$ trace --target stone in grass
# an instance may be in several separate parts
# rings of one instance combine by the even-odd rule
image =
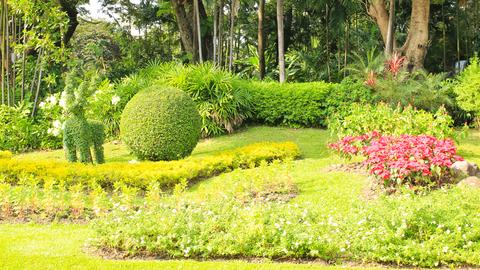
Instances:
[[[480,176],[480,171],[478,167],[475,163],[473,163],[466,161],[456,161],[451,167],[453,170],[455,177],[459,179],[462,179],[469,176]]]
[[[464,179],[458,183],[458,186],[465,187],[480,188],[480,178],[475,176],[471,176]]]

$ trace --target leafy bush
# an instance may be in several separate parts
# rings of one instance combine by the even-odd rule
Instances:
[[[94,94],[89,99],[89,105],[87,111],[87,115],[89,118],[98,120],[105,124],[105,130],[107,137],[116,138],[119,136],[121,115],[126,105],[140,90],[145,89],[155,84],[157,78],[172,68],[172,64],[164,64],[157,66],[150,66],[139,71],[139,72],[126,77],[114,84],[108,80],[104,80],[98,87]]]
[[[16,184],[30,178],[34,178],[37,183],[45,184],[53,179],[64,182],[69,186],[81,183],[95,182],[107,189],[111,189],[117,183],[123,183],[131,187],[145,189],[152,183],[157,182],[161,187],[170,188],[183,181],[189,182],[209,177],[238,168],[244,168],[257,166],[264,162],[280,161],[293,159],[299,156],[299,148],[293,143],[287,142],[285,143],[259,143],[210,156],[202,157],[193,157],[178,161],[145,162],[128,164],[122,163],[110,163],[98,165],[93,165],[74,163],[68,163],[50,160],[40,161],[9,159],[0,160],[0,179],[4,179],[8,184]]]
[[[207,199],[200,201],[191,201],[180,195],[178,199],[147,204],[139,209],[116,208],[104,218],[96,220],[92,226],[96,233],[91,244],[101,249],[125,256],[141,256],[145,255],[166,258],[270,258],[283,260],[288,259],[319,259],[336,262],[347,261],[375,262],[430,267],[445,265],[480,265],[478,238],[480,222],[477,214],[480,209],[478,202],[479,191],[464,191],[456,188],[447,192],[437,191],[425,196],[413,196],[409,194],[397,197],[387,196],[372,202],[358,200],[349,207],[347,213],[340,213],[336,207],[339,203],[346,204],[328,193],[322,203],[335,205],[335,210],[329,211],[315,203],[289,204],[274,202],[246,203],[231,196],[225,196],[220,199]]]
[[[243,121],[251,116],[252,103],[250,93],[244,89],[236,87],[233,83],[237,78],[232,74],[222,70],[209,63],[205,64],[188,66],[189,67],[177,66],[171,69],[165,76],[163,82],[169,85],[180,88],[188,93],[195,102],[202,118],[202,130],[203,136],[214,136],[227,133],[231,133],[243,123]]]
[[[31,117],[31,112],[32,104],[28,103],[22,103],[15,107],[11,107],[4,105],[0,105],[0,150],[9,150],[15,152],[22,152],[37,149],[57,149],[61,147],[61,137],[58,136],[61,128],[61,122],[52,118],[59,116],[57,105],[56,108],[44,107],[42,102],[35,119]]]
[[[368,168],[371,175],[375,176],[379,183],[390,192],[394,191],[405,186],[412,189],[423,188],[437,188],[455,181],[450,168],[453,163],[457,161],[461,161],[464,159],[457,155],[457,150],[453,141],[449,139],[440,140],[432,136],[423,135],[417,136],[408,135],[394,136],[383,136],[377,132],[354,137],[348,136],[329,146],[343,155],[356,155],[360,154],[366,156],[364,163]]]
[[[459,106],[463,109],[467,111],[475,113],[477,116],[480,115],[480,65],[478,57],[473,57],[470,64],[458,77],[458,81],[454,87],[454,91],[457,96],[456,98]]]
[[[326,125],[326,118],[334,112],[340,110],[347,105],[353,102],[369,102],[374,99],[370,91],[360,84],[347,81],[341,84],[334,84],[322,82],[304,83],[289,83],[281,84],[274,82],[236,81],[236,87],[246,89],[252,94],[254,106],[253,118],[255,121],[272,125],[282,125],[292,127],[322,127]]]
[[[80,78],[75,69],[67,75],[65,82],[65,89],[61,96],[64,103],[64,111],[67,116],[67,120],[63,123],[63,143],[66,156],[68,161],[73,162],[91,163],[92,159],[91,148],[93,148],[96,163],[100,164],[104,162],[104,152],[103,145],[105,137],[103,124],[99,122],[92,122],[87,120],[85,116],[85,108],[88,103],[88,98],[95,90],[99,80],[99,76],[95,73],[89,78]]]
[[[170,86],[178,88],[188,93],[195,102],[202,119],[202,133],[204,137],[218,135],[233,132],[246,119],[250,117],[252,104],[250,94],[243,89],[234,87],[232,82],[237,79],[232,74],[219,69],[210,64],[186,66],[173,63],[165,63],[158,65],[153,65],[139,72],[124,79],[113,88],[107,85],[95,95],[93,105],[93,114],[98,114],[97,119],[107,122],[107,131],[110,136],[114,136],[118,134],[120,115],[123,109],[131,98],[142,89],[152,86]]]
[[[201,124],[200,117],[193,101],[186,93],[178,89],[169,87],[152,87],[137,94],[127,105],[122,115],[120,128],[121,130],[121,138],[129,147],[138,158],[155,161],[162,160],[174,160],[183,158],[191,154],[200,137],[201,129]]]
[[[19,151],[23,151],[36,148],[38,145],[38,141],[34,133],[34,128],[33,122],[29,116],[30,110],[24,107],[11,107],[4,105],[0,105],[0,150],[10,150],[15,152]]]
[[[444,108],[442,107],[434,114],[408,106],[403,108],[400,106],[393,108],[383,102],[375,105],[365,104],[352,104],[345,114],[335,114],[329,119],[328,126],[333,134],[337,134],[339,138],[346,136],[357,136],[369,133],[375,131],[385,135],[399,135],[403,134],[420,135],[420,134],[431,135],[440,138],[454,138],[456,134],[453,128],[453,121]]]
[[[351,74],[352,79],[362,82],[372,90],[377,95],[379,100],[394,106],[400,105],[405,106],[412,106],[430,112],[436,112],[441,106],[454,107],[454,103],[448,92],[448,88],[444,87],[445,74],[431,74],[422,70],[418,70],[411,72],[407,70],[404,64],[406,58],[395,52],[389,59],[385,59],[382,52],[377,52],[374,48],[368,52],[366,57],[362,57],[357,54],[355,62],[350,65],[347,69]]]

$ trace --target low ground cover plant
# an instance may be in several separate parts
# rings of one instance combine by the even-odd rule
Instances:
[[[34,160],[19,160],[14,158],[0,159],[0,179],[6,183],[16,185],[33,178],[41,185],[53,180],[64,183],[69,186],[88,183],[93,181],[107,190],[112,190],[116,183],[122,183],[128,186],[145,190],[153,182],[158,182],[162,188],[171,188],[182,181],[188,183],[193,181],[210,177],[238,168],[246,168],[258,166],[262,162],[271,162],[275,160],[290,160],[299,157],[299,150],[296,144],[289,142],[283,143],[258,143],[210,156],[200,157],[194,157],[182,160],[174,161],[149,162],[111,163],[97,165],[69,164],[64,162],[47,160],[40,161]]]
[[[478,191],[467,192],[455,189],[448,192],[436,191],[426,196],[403,195],[399,197],[383,197],[376,202],[354,201],[346,214],[329,208],[325,210],[317,204],[253,201],[246,203],[232,196],[193,202],[180,195],[171,200],[135,209],[124,210],[117,208],[103,218],[96,220],[93,225],[95,234],[91,244],[104,252],[124,257],[139,256],[150,256],[165,258],[252,258],[265,257],[275,259],[321,259],[331,262],[355,260],[427,267],[443,265],[480,264],[477,254],[480,250],[480,246],[477,241],[480,222],[477,214],[480,209],[477,202]],[[335,198],[327,195],[321,199],[334,204]]]
[[[329,146],[341,154],[348,157],[359,155],[366,156],[364,163],[367,167],[370,174],[389,192],[394,192],[400,188],[405,187],[412,189],[425,188],[438,188],[450,183],[454,183],[455,179],[450,168],[454,162],[463,160],[463,158],[457,155],[457,149],[454,142],[450,139],[437,139],[436,137],[425,135],[405,135],[396,136],[382,135],[378,132],[374,132],[358,136],[346,136],[338,142]]]
[[[360,136],[375,131],[385,135],[399,135],[403,134],[418,135],[422,134],[434,136],[438,138],[457,138],[457,134],[453,127],[453,120],[448,114],[446,110],[442,107],[434,114],[422,110],[418,110],[410,106],[404,107],[399,106],[393,107],[383,103],[373,105],[369,104],[360,104],[356,103],[351,105],[348,109],[341,113],[334,114],[328,121],[328,127],[331,132],[341,138],[345,136]]]

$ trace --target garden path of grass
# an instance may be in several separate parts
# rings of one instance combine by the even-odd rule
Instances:
[[[82,249],[91,232],[87,225],[63,224],[44,225],[26,224],[16,225],[3,223],[0,227],[0,269],[334,269],[335,267],[318,264],[280,264],[269,262],[258,264],[236,261],[218,261],[202,262],[187,260],[161,261],[121,261],[105,260],[85,254]],[[351,205],[359,199],[361,191],[366,182],[366,177],[347,173],[328,173],[324,170],[327,165],[341,162],[340,159],[330,154],[325,145],[330,138],[327,130],[305,129],[298,130],[282,128],[258,127],[253,127],[236,134],[202,141],[194,151],[194,155],[205,155],[261,141],[295,141],[300,147],[305,159],[293,162],[291,173],[300,190],[299,195],[291,203],[302,203],[309,202],[339,214],[348,212]],[[469,138],[461,142],[460,153],[469,160],[480,163],[480,132],[473,132]],[[111,157],[110,161],[126,161],[131,159],[126,150],[123,146],[108,144],[107,149],[107,156]],[[190,192],[195,192],[202,189],[215,189],[217,181],[222,181],[222,175],[199,183],[192,188]],[[52,152],[31,153],[23,155],[18,158],[53,158],[62,156],[61,150]],[[326,196],[334,199],[322,200]]]

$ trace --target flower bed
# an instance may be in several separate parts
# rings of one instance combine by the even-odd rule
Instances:
[[[367,166],[370,174],[374,176],[387,189],[394,190],[401,186],[406,186],[410,188],[425,187],[440,187],[453,181],[453,179],[450,167],[454,162],[464,160],[457,153],[455,143],[450,139],[438,139],[435,137],[427,135],[417,135],[383,136],[377,132],[373,132],[359,136],[349,136],[345,137],[336,143],[329,145],[330,148],[336,150],[342,155],[348,157],[359,155],[365,156],[366,160],[364,162]]]

